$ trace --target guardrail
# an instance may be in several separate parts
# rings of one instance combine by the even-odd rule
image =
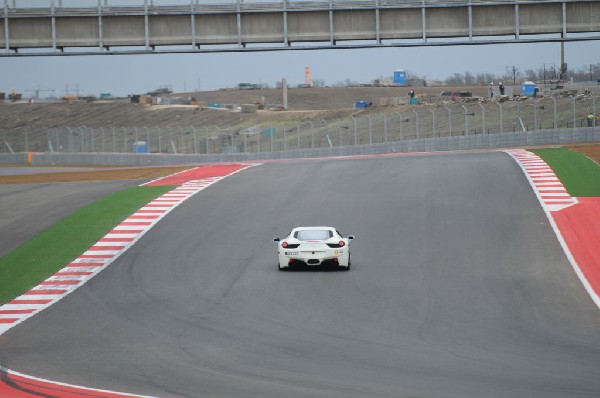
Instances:
[[[0,153],[0,164],[24,164],[28,163],[36,165],[109,165],[148,166],[194,164],[220,162],[235,162],[339,156],[354,156],[389,153],[445,151],[521,147],[543,145],[555,145],[588,142],[600,142],[600,129],[587,127],[579,129],[534,131],[532,132],[502,133],[486,135],[445,137],[416,139],[368,145],[347,146],[304,149],[295,149],[284,151],[245,153],[196,154],[142,154],[120,153],[55,153],[17,154]]]

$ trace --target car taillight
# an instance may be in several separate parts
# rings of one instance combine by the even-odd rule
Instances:
[[[345,246],[345,242],[343,241],[341,241],[338,243],[339,247],[344,247]]]
[[[288,247],[288,243],[285,241],[283,242],[281,243],[283,244],[281,244],[283,248],[287,248]]]

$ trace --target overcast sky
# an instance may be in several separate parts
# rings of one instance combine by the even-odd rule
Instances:
[[[538,43],[534,44],[515,44],[466,46],[332,50],[198,54],[161,54],[129,56],[123,55],[30,57],[0,57],[0,92],[9,92],[14,89],[19,92],[43,88],[55,90],[54,95],[64,95],[67,87],[72,95],[78,84],[81,95],[108,93],[117,96],[146,92],[162,86],[168,86],[177,92],[216,89],[234,86],[241,82],[274,84],[285,76],[292,85],[303,83],[305,66],[311,66],[313,80],[322,78],[329,85],[349,79],[360,82],[368,82],[379,77],[391,77],[395,69],[401,69],[435,80],[442,80],[456,72],[491,73],[502,75],[507,67],[515,66],[522,71],[529,69],[539,70],[545,64],[558,67],[560,63],[560,43]],[[600,41],[565,43],[565,58],[570,68],[579,68],[600,62]],[[65,7],[88,1],[86,5],[97,4],[97,0],[62,0]],[[16,0],[18,6],[33,4],[48,4],[50,0]],[[109,4],[142,4],[144,0],[109,0]],[[186,3],[190,0],[154,0],[156,4]],[[41,92],[44,97],[51,92]]]

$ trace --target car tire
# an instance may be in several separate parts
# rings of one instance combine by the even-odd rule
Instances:
[[[351,267],[351,258],[349,255],[348,263],[347,267],[344,267],[344,271],[349,271]]]

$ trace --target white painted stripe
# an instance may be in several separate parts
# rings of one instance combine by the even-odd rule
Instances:
[[[532,176],[532,179],[535,183],[536,181],[543,182],[549,182],[553,181],[560,182],[560,180],[556,177],[536,177]]]
[[[79,257],[71,262],[74,263],[98,263],[98,266],[101,266],[105,264],[108,260],[104,259],[84,258]]]
[[[117,254],[120,250],[95,250],[93,251],[87,251],[82,254],[87,256],[91,255],[113,255]]]
[[[28,294],[29,295],[24,295],[20,296],[14,300],[54,300],[63,297],[63,295],[54,295],[46,294],[42,295]],[[5,306],[1,306],[0,308],[2,308]],[[43,306],[47,306],[47,303],[46,305]]]
[[[45,280],[47,281],[80,281],[88,278],[90,276],[88,275],[54,275]]]
[[[37,311],[41,308],[43,308],[47,306],[44,304],[13,304],[7,303],[2,306],[3,311],[4,310],[30,310],[32,309]]]
[[[118,239],[128,239],[137,237],[140,234],[136,233],[132,233],[118,234],[114,234],[110,233],[104,236],[106,237],[103,238]]]
[[[571,196],[566,192],[562,192],[558,193],[559,192],[545,193],[545,192],[541,194],[542,198],[552,197],[561,196],[568,197],[570,200]]]
[[[141,230],[145,229],[146,226],[133,226],[127,225],[123,226],[119,225],[113,228],[113,230],[119,231],[123,231],[132,234],[136,234],[138,233],[137,230]]]
[[[559,187],[564,188],[564,187],[560,181],[558,182],[542,182],[534,183],[536,186],[541,187]]]
[[[93,247],[111,246],[122,246],[124,247],[122,243],[118,242],[101,242],[99,241],[95,243]]]
[[[569,199],[570,200],[561,199],[557,199],[541,198],[547,203],[551,203],[555,204],[558,203],[574,203]]]
[[[86,267],[69,267],[57,272],[92,272],[93,274],[104,268],[104,266],[100,267],[96,267],[88,266]]]

